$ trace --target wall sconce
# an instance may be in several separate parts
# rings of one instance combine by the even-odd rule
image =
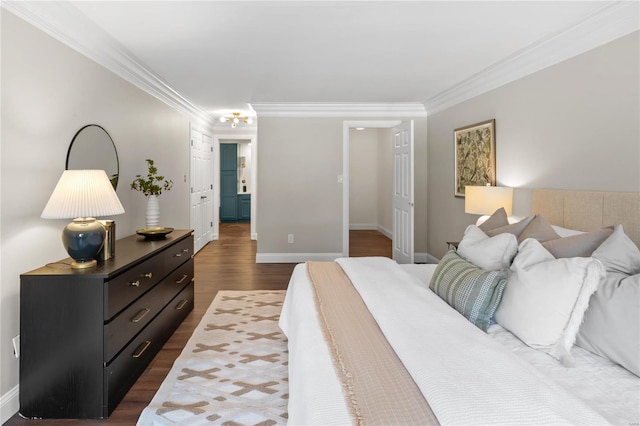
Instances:
[[[465,213],[482,215],[477,222],[478,225],[485,221],[488,217],[501,207],[505,209],[507,216],[511,216],[512,212],[513,188],[508,187],[486,186],[465,186]]]
[[[74,269],[84,269],[94,267],[97,263],[96,258],[104,243],[106,233],[103,225],[94,218],[100,216],[109,216],[121,214],[125,211],[109,179],[104,170],[65,170],[59,180],[50,198],[41,215],[44,219],[74,219],[62,231],[62,242],[69,255],[73,260],[70,266]]]

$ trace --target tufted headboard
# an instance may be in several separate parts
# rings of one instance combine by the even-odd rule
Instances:
[[[640,193],[628,192],[582,191],[568,190],[554,190],[538,189],[534,191],[532,212],[541,214],[550,224],[583,231],[590,231],[606,226],[617,224],[622,224],[626,234],[640,247]]]

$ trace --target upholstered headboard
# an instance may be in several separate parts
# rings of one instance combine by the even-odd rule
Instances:
[[[541,214],[550,224],[583,231],[590,231],[606,226],[617,224],[622,224],[626,234],[640,247],[640,193],[624,192],[583,191],[563,190],[541,190],[534,190],[532,212]]]

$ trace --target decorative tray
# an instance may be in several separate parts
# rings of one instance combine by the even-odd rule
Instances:
[[[136,233],[145,237],[145,239],[156,240],[165,238],[167,234],[171,233],[175,229],[170,227],[156,227],[152,228],[147,228],[136,230]]]

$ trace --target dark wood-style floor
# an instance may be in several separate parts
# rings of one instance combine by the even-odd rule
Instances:
[[[108,419],[102,420],[26,420],[16,414],[4,424],[8,426],[33,425],[115,425],[130,426],[135,424],[140,414],[150,401],[166,376],[218,291],[225,290],[286,289],[295,264],[255,264],[256,242],[250,240],[250,225],[246,223],[225,223],[220,225],[220,239],[209,243],[195,257],[195,306],[193,311],[180,326],[140,377]],[[350,256],[380,256],[391,257],[391,240],[376,231],[361,230],[363,231],[350,231]]]

